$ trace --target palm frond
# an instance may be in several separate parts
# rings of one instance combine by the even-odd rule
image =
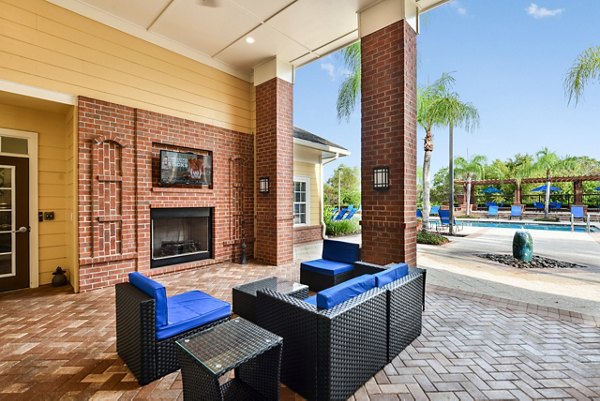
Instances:
[[[360,95],[361,85],[361,51],[360,42],[356,42],[343,49],[342,54],[345,66],[347,67],[350,73],[344,80],[340,86],[337,101],[337,114],[338,120],[344,119],[348,120],[355,108],[358,99]]]
[[[592,47],[583,52],[577,59],[567,74],[564,83],[565,91],[568,98],[569,105],[573,99],[577,105],[581,97],[585,86],[589,80],[600,78],[600,46],[596,47]]]

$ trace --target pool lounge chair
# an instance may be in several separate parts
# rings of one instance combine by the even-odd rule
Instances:
[[[436,227],[436,231],[440,228],[445,228],[445,227],[449,228],[450,224],[450,211],[446,209],[444,210],[440,209],[439,212],[440,222]],[[453,221],[453,226],[458,230],[462,229],[462,223],[459,227],[456,220],[455,217]]]
[[[562,205],[561,202],[550,202],[549,204],[549,208],[552,209],[561,209]]]
[[[543,211],[545,207],[544,203],[540,202],[534,202],[533,205],[536,211],[537,210]]]
[[[584,212],[584,207],[582,206],[571,206],[571,222],[573,222],[577,219],[582,220],[580,221],[585,221],[586,218]]]
[[[345,218],[342,219],[344,220],[351,220],[355,214],[359,209],[360,208],[353,208],[352,210],[348,212]]]
[[[511,214],[509,218],[511,221],[514,216],[515,218],[518,217],[521,221],[522,219],[523,211],[523,207],[520,205],[512,205],[511,208]]]
[[[337,216],[336,216],[331,220],[338,221],[344,219],[345,215],[350,212],[353,208],[353,205],[350,205],[346,208],[341,209]]]
[[[438,215],[440,208],[439,204],[434,206],[432,206],[430,210],[430,215]]]
[[[489,218],[494,217],[499,218],[498,210],[498,206],[496,205],[489,205],[488,208],[488,213],[487,217]]]
[[[423,214],[421,210],[419,209],[417,209],[416,212],[416,216],[417,218],[421,218],[421,219],[423,218]]]

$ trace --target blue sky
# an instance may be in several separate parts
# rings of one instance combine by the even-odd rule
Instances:
[[[455,156],[486,155],[490,161],[496,158],[505,159],[518,152],[534,153],[545,146],[561,155],[591,156],[600,160],[600,82],[592,81],[587,86],[582,101],[577,105],[567,105],[563,87],[563,79],[576,57],[588,47],[600,45],[600,0],[543,0],[529,1],[459,0],[431,11],[422,17],[420,34],[418,38],[418,86],[433,82],[444,72],[452,72],[456,80],[455,91],[459,93],[462,100],[470,102],[478,108],[481,121],[480,128],[471,133],[455,129]],[[353,155],[340,160],[341,164],[360,166],[360,109],[359,104],[348,122],[338,122],[336,115],[336,101],[338,89],[346,73],[341,56],[335,53],[297,69],[294,90],[294,124],[346,147]],[[432,173],[448,164],[448,136],[447,127],[434,130],[435,147],[432,158]],[[418,165],[422,165],[424,132],[419,128]],[[325,178],[329,177],[337,163],[331,163],[325,169]]]

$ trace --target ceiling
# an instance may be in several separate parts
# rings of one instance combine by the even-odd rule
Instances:
[[[251,79],[253,67],[275,56],[297,67],[358,40],[357,12],[380,2],[382,0],[125,0],[47,0],[60,6],[195,59],[245,79]],[[448,0],[418,0],[419,9],[423,12]],[[255,39],[253,44],[246,43],[247,36]]]

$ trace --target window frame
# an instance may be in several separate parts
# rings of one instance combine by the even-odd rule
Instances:
[[[293,201],[292,206],[293,210],[294,220],[295,222],[295,204],[305,204],[305,223],[295,223],[294,221],[293,227],[300,227],[309,226],[310,224],[310,177],[304,176],[293,176]],[[306,187],[306,197],[305,202],[295,202],[295,193],[296,195],[295,186],[296,182],[301,182],[305,183]]]

